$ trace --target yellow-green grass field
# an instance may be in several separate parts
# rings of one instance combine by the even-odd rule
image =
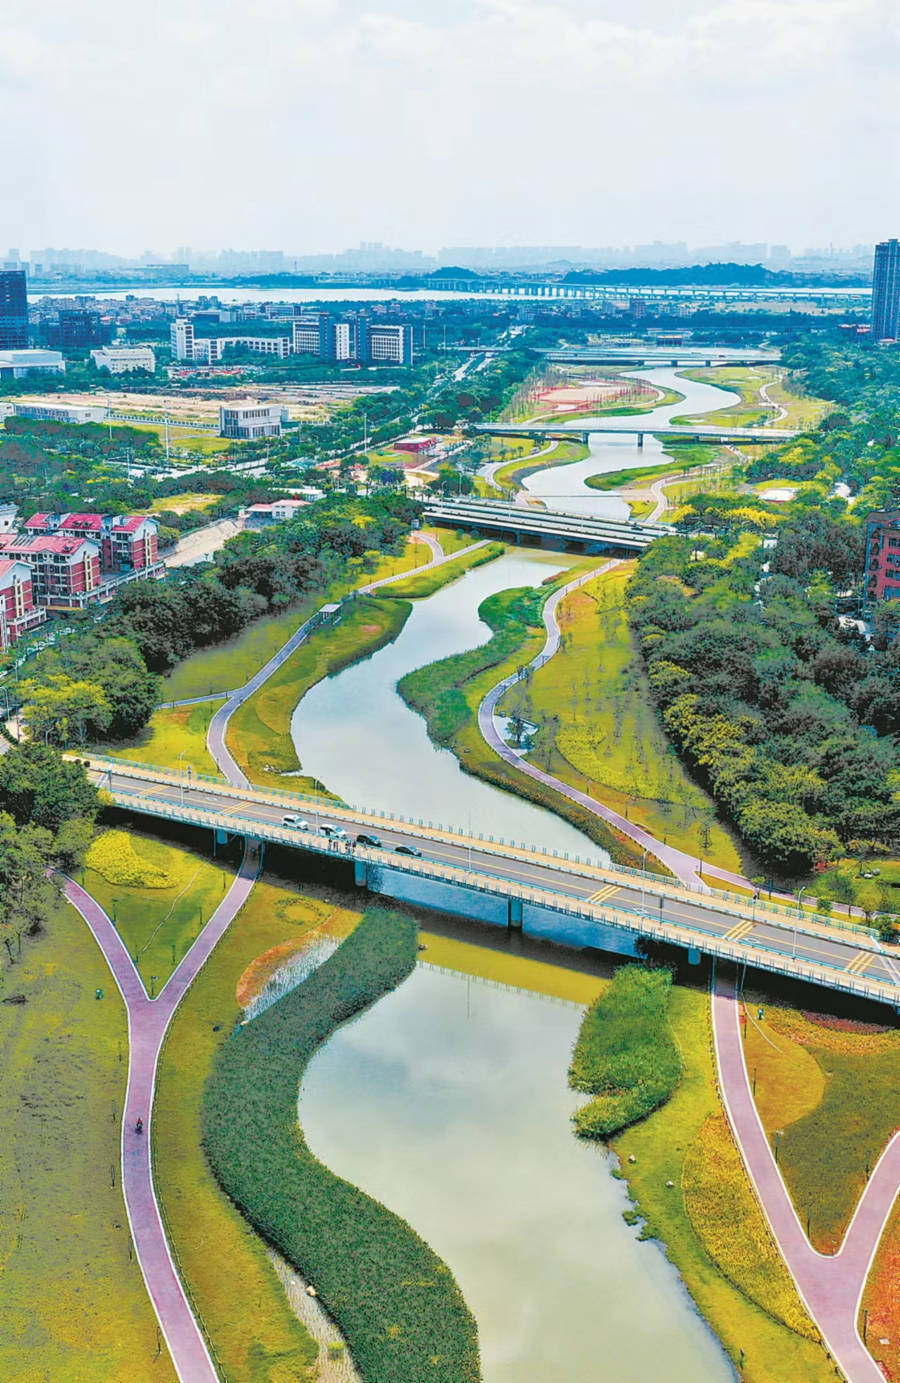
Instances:
[[[221,700],[187,706],[165,707],[153,713],[145,729],[132,741],[104,747],[103,752],[119,758],[159,767],[179,769],[186,773],[218,775],[218,769],[207,748],[206,740],[209,724],[215,712],[222,704]]]
[[[512,688],[499,707],[508,714],[518,710],[525,719],[540,725],[532,758],[543,769],[625,815],[658,838],[730,870],[741,870],[741,861],[732,838],[716,820],[713,802],[688,776],[664,734],[655,713],[638,652],[629,631],[624,596],[634,563],[624,563],[569,595],[558,612],[562,634],[561,650],[529,680]]]
[[[158,513],[164,511],[174,512],[180,514],[204,510],[222,498],[220,494],[196,492],[198,493],[180,493],[169,496],[154,499],[150,506],[150,513]]]
[[[802,1222],[809,1220],[811,1242],[823,1253],[836,1251],[871,1169],[900,1122],[900,1095],[897,1084],[897,1065],[900,1054],[900,1030],[860,1031],[836,1019],[815,1020],[782,1002],[764,1001],[755,994],[748,996],[745,1052],[763,1125],[778,1148],[779,1164]],[[757,1003],[765,1008],[762,1024],[757,1020]]]
[[[117,988],[87,927],[75,910],[61,902],[47,918],[45,934],[26,944],[18,964],[3,971],[2,996],[24,995],[25,1004],[0,1003],[0,1276],[4,1319],[0,1335],[0,1377],[11,1383],[174,1383],[175,1375],[164,1344],[159,1348],[156,1320],[136,1259],[129,1256],[129,1231],[119,1183],[120,1127],[127,1068],[127,1021]]]
[[[638,1211],[647,1224],[642,1233],[661,1240],[702,1313],[736,1364],[744,1354],[740,1376],[744,1383],[834,1383],[834,1373],[823,1348],[810,1337],[812,1330],[790,1279],[770,1243],[763,1218],[725,1124],[717,1092],[711,1044],[708,994],[703,990],[675,984],[670,997],[670,1023],[685,1066],[681,1083],[667,1104],[613,1142]],[[697,1150],[706,1145],[710,1156],[698,1161]]]
[[[196,652],[180,663],[166,678],[163,693],[164,701],[180,700],[221,691],[231,691],[243,685],[265,664],[312,613],[323,604],[336,599],[362,584],[423,566],[431,559],[426,546],[409,540],[401,554],[380,554],[352,562],[349,577],[333,589],[321,591],[309,596],[284,613],[254,621],[233,639]]]
[[[282,786],[281,774],[292,774],[288,784],[300,793],[322,787],[313,780],[299,775],[300,766],[289,731],[292,714],[305,692],[318,681],[369,655],[398,635],[411,608],[409,603],[387,597],[360,597],[345,609],[340,623],[315,632],[250,699],[237,709],[229,723],[226,744],[253,784],[264,786]]]
[[[588,448],[578,440],[561,440],[545,455],[534,459],[530,453],[502,467],[494,476],[494,487],[502,492],[517,488],[527,476],[537,470],[564,465],[583,460],[589,455]]]
[[[450,556],[477,541],[477,537],[470,532],[462,529],[458,530],[434,526],[423,527],[422,532],[432,537],[440,544],[445,556]]]
[[[116,829],[101,833],[92,845],[78,879],[113,919],[148,991],[160,989],[225,895],[235,873],[229,864],[206,857],[192,849],[136,831]]]
[[[471,569],[494,560],[506,551],[506,544],[498,541],[452,558],[442,565],[409,576],[385,588],[385,594],[396,599],[419,599],[428,597],[442,587],[456,580]]]

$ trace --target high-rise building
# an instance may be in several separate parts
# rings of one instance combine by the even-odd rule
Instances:
[[[0,349],[18,349],[28,347],[28,315],[26,277],[25,271],[16,269],[0,272]]]
[[[894,340],[900,337],[900,242],[896,238],[876,244],[875,253],[872,292],[872,336],[874,340]]]
[[[178,318],[170,325],[170,342],[172,354],[176,361],[192,361],[194,357],[194,331],[193,324],[190,320],[183,318]]]
[[[63,310],[58,311],[58,321],[46,321],[41,323],[41,339],[45,345],[61,350],[99,347],[111,339],[111,329],[102,323],[99,312],[88,310]]]
[[[876,511],[869,514],[866,520],[866,559],[864,585],[864,609],[869,612],[878,601],[890,599],[900,599],[900,510],[894,511]]]

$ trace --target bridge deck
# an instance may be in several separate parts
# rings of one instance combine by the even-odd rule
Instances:
[[[674,439],[742,442],[746,444],[784,444],[799,435],[795,429],[768,427],[734,427],[710,425],[654,425],[637,417],[631,423],[596,421],[587,418],[572,422],[521,424],[477,424],[477,430],[490,435],[509,436],[581,435],[591,433],[644,436],[650,435]]]
[[[568,944],[605,946],[611,931],[625,937],[647,936],[689,949],[784,974],[895,1006],[900,1005],[900,950],[883,947],[865,928],[848,926],[738,896],[697,894],[669,879],[531,848],[371,811],[328,804],[296,794],[230,787],[224,783],[112,760],[93,759],[92,776],[127,810],[261,839],[302,850],[345,857],[361,870],[368,886],[391,893],[391,877],[404,876],[460,893],[459,911],[465,911],[465,894],[488,895],[505,907],[511,899],[523,908],[526,932],[532,917],[538,930]],[[345,842],[330,840],[321,828],[326,819],[345,828],[350,838]],[[377,836],[378,848],[352,844],[356,832]],[[307,818],[309,831],[283,823],[285,813]],[[418,855],[397,854],[397,845],[411,846]],[[437,898],[429,904],[447,909]]]
[[[427,502],[423,514],[427,520],[463,528],[472,527],[492,532],[511,533],[638,551],[645,549],[655,539],[673,531],[668,525],[643,523],[589,516],[488,500],[443,500]]]

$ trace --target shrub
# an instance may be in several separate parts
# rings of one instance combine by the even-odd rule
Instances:
[[[85,855],[85,863],[112,884],[131,887],[162,888],[170,887],[173,881],[167,872],[139,855],[135,850],[130,836],[124,830],[109,830],[96,837]]]
[[[668,970],[626,965],[618,970],[608,991],[588,1009],[577,1040],[569,1073],[570,1086],[597,1097],[574,1114],[575,1130],[583,1137],[606,1139],[647,1115],[670,1098],[681,1078],[681,1061],[669,1028],[668,1007],[672,978]]]
[[[303,1070],[318,1046],[342,1023],[401,982],[414,968],[416,953],[415,923],[402,915],[372,909],[334,955],[297,988],[252,1021],[239,1027],[220,1051],[203,1098],[203,1141],[218,1182],[260,1233],[315,1286],[324,1306],[342,1331],[365,1383],[475,1383],[480,1377],[475,1323],[448,1268],[404,1221],[316,1161],[297,1123],[297,1089]]]

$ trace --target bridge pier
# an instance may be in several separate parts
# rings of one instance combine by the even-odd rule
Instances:
[[[644,444],[644,434],[640,431],[637,435],[637,446],[639,450],[643,450]]]
[[[523,900],[520,898],[510,897],[508,900],[507,931],[515,931],[522,932],[523,928]]]
[[[354,883],[356,887],[365,888],[368,886],[368,869],[366,861],[355,857],[354,862]]]
[[[688,952],[688,963],[693,966],[699,965],[701,961],[701,951],[696,947],[689,947]]]

